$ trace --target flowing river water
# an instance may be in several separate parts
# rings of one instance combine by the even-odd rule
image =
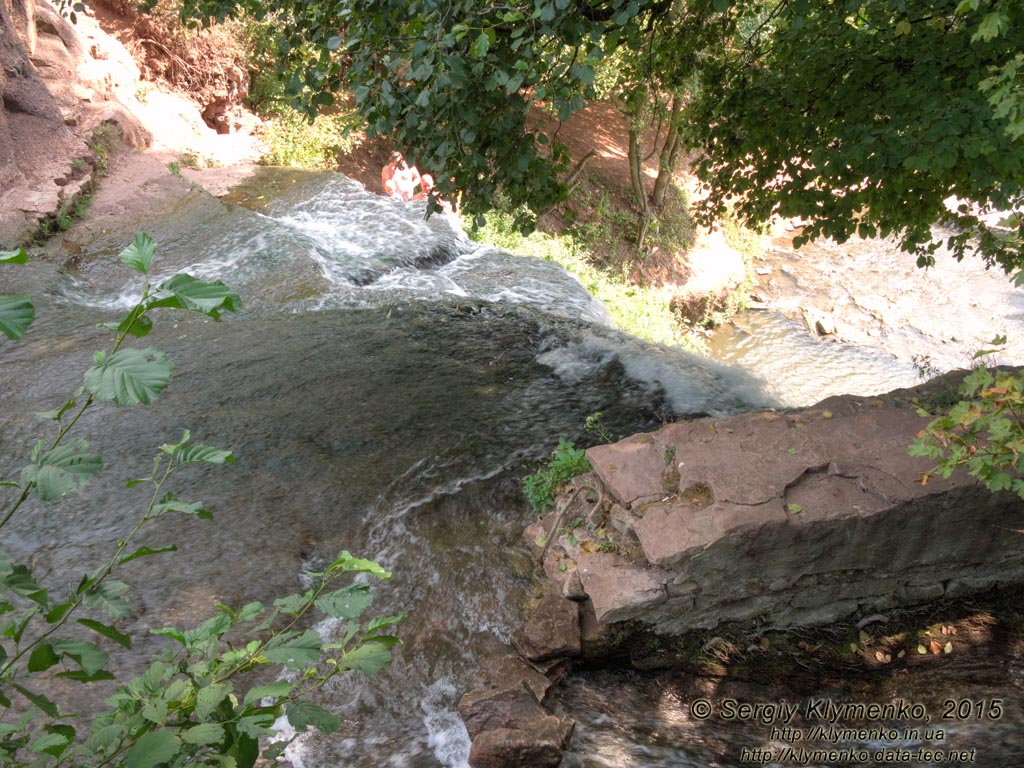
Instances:
[[[342,549],[382,562],[396,576],[374,587],[376,613],[408,612],[393,665],[371,680],[351,674],[323,693],[324,702],[344,717],[338,734],[301,736],[287,753],[296,768],[464,767],[470,745],[455,708],[491,638],[505,639],[520,622],[533,566],[520,534],[533,517],[518,489],[523,466],[547,455],[560,435],[585,442],[584,419],[599,410],[615,435],[656,428],[668,419],[701,414],[723,415],[856,389],[865,395],[913,382],[913,369],[874,352],[836,347],[823,367],[829,380],[808,382],[796,367],[769,383],[748,372],[638,341],[610,327],[605,309],[559,266],[470,242],[451,217],[422,218],[422,206],[387,200],[338,175],[265,170],[222,203],[197,190],[145,225],[158,244],[158,278],[179,271],[224,280],[243,296],[244,309],[218,323],[167,312],[146,342],[166,352],[176,364],[170,385],[157,405],[135,409],[93,408],[79,425],[105,459],[105,478],[57,506],[33,506],[5,531],[5,547],[31,560],[40,573],[73,573],[105,556],[138,514],[142,501],[123,482],[146,472],[154,449],[189,428],[195,439],[235,451],[237,465],[193,470],[181,495],[207,502],[215,522],[160,519],[142,540],[149,545],[176,543],[179,552],[132,563],[125,577],[133,586],[134,628],[198,623],[216,602],[264,601],[302,588],[304,575]],[[14,475],[44,428],[31,414],[53,408],[78,384],[94,350],[106,346],[95,323],[115,319],[141,285],[117,260],[127,234],[116,230],[97,237],[71,267],[44,260],[0,272],[0,292],[30,291],[40,317],[25,340],[1,350],[0,469]],[[694,721],[684,698],[650,678],[608,672],[576,675],[566,683],[556,707],[580,722],[566,766],[609,767],[739,765],[741,748],[769,746],[772,734],[762,722]],[[893,679],[857,693],[863,700],[915,699],[938,711],[944,694],[1017,698],[999,724],[952,724],[950,738],[968,750],[982,738],[1006,742],[977,762],[1021,754],[1021,670],[976,669],[965,680]],[[744,693],[772,701],[775,693]]]

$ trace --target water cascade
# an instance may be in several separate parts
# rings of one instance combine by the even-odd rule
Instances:
[[[141,502],[123,482],[142,473],[155,447],[189,428],[197,440],[234,450],[238,463],[228,468],[196,469],[189,478],[188,498],[205,500],[216,521],[159,520],[146,542],[178,544],[179,552],[137,562],[124,574],[133,586],[133,629],[201,621],[216,603],[266,600],[301,587],[304,574],[343,548],[383,563],[396,577],[377,588],[376,611],[408,614],[394,664],[374,679],[351,675],[322,694],[323,704],[341,712],[343,727],[333,736],[303,735],[288,752],[296,768],[464,767],[469,744],[454,707],[476,668],[478,650],[489,635],[504,639],[518,624],[533,565],[519,537],[533,517],[517,488],[523,466],[551,451],[559,435],[585,442],[584,419],[600,410],[611,433],[626,435],[686,415],[733,413],[778,402],[755,377],[675,350],[647,345],[610,327],[606,312],[574,278],[555,264],[473,244],[449,215],[423,220],[423,207],[376,197],[340,175],[267,170],[236,190],[225,205],[196,190],[169,214],[145,223],[158,245],[158,278],[179,271],[224,280],[243,296],[244,311],[219,323],[169,314],[159,317],[150,343],[171,356],[176,368],[163,399],[146,409],[92,408],[80,425],[108,466],[103,478],[61,505],[35,507],[16,522],[4,543],[43,572],[73,573],[104,555],[139,512]],[[131,233],[113,231],[88,244],[72,264],[43,261],[0,273],[0,292],[31,291],[40,319],[23,342],[3,345],[0,463],[6,476],[17,471],[43,428],[32,416],[75,388],[104,336],[94,326],[129,304],[140,283],[116,259]],[[722,743],[746,737],[681,728],[684,707],[661,702],[666,727],[653,734],[645,723],[650,691],[601,677],[573,679],[560,706],[581,719],[579,746],[567,759],[577,766],[721,765]]]

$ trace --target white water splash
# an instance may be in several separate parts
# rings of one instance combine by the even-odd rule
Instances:
[[[423,723],[428,735],[428,744],[434,755],[445,768],[469,768],[468,758],[471,744],[465,727],[456,709],[460,689],[448,678],[442,678],[437,680],[426,689],[426,694],[420,704],[423,715]]]

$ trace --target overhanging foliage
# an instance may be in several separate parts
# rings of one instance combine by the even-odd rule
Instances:
[[[1024,9],[1020,0],[524,0],[497,5],[476,0],[313,0],[184,0],[184,16],[204,23],[244,13],[281,18],[287,31],[278,39],[278,71],[295,105],[313,115],[348,90],[370,134],[386,135],[413,161],[434,174],[442,195],[461,193],[464,212],[487,211],[499,186],[514,208],[523,203],[538,213],[565,198],[569,156],[554,130],[552,140],[528,115],[535,104],[563,121],[597,95],[594,84],[603,67],[618,67],[635,92],[673,94],[692,88],[683,118],[687,142],[704,153],[697,172],[708,190],[700,211],[709,222],[731,201],[746,222],[757,225],[777,215],[806,219],[805,236],[894,235],[926,265],[936,250],[932,226],[949,227],[942,236],[958,258],[977,249],[987,262],[1011,271],[1021,266],[1020,246],[1024,225],[1018,216],[1001,226],[989,215],[1021,206],[1024,169],[1024,53]]]

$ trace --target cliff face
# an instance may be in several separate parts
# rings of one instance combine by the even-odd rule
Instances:
[[[87,138],[99,123],[110,121],[117,123],[128,144],[139,148],[148,145],[148,134],[118,101],[117,89],[131,82],[131,59],[113,56],[88,41],[45,0],[0,0],[0,248],[7,249],[18,245],[35,230],[41,218],[53,214],[91,182],[92,160]]]
[[[86,154],[86,146],[65,124],[57,104],[31,61],[38,44],[35,4],[32,0],[0,0],[0,147],[0,245],[9,247],[23,237],[41,215],[45,214],[61,196],[55,180],[66,175],[73,156]]]

